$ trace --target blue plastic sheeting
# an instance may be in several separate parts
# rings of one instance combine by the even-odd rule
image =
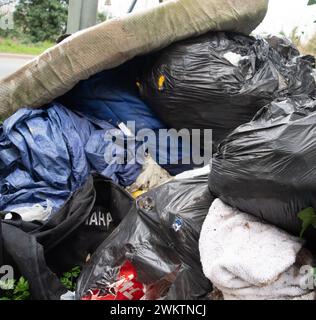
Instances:
[[[113,146],[113,141],[105,138],[105,134],[116,129],[109,123],[75,113],[58,104],[54,104],[45,109],[34,110],[25,108],[20,110],[4,122],[0,129],[0,210],[9,211],[15,208],[35,205],[39,203],[45,207],[48,200],[52,202],[54,210],[58,209],[73,192],[84,183],[91,172],[97,172],[125,186],[132,184],[141,172],[141,164],[110,164],[105,162],[104,154]],[[114,152],[125,154],[126,150],[122,148],[121,150],[116,147]]]
[[[177,148],[178,135],[173,137],[173,143],[169,144],[169,150],[167,147],[169,142],[159,140],[158,131],[167,128],[147,105],[140,99],[136,84],[138,66],[136,61],[132,61],[112,70],[107,70],[97,74],[87,80],[82,81],[64,96],[60,99],[68,108],[78,111],[86,115],[91,115],[95,117],[106,121],[116,127],[121,123],[127,124],[128,121],[135,121],[135,129],[130,131],[136,135],[142,132],[141,138],[144,138],[150,154],[158,163],[172,174],[174,175],[193,168],[191,166],[181,164],[183,157],[181,146],[181,139]],[[146,130],[153,130],[156,134],[156,140],[147,140]],[[179,161],[179,165],[174,164],[174,160]]]
[[[139,97],[136,84],[135,65],[130,62],[115,69],[104,71],[93,76],[90,79],[82,81],[65,95],[63,102],[66,106],[70,108],[85,114],[89,114],[99,119],[105,120],[111,124],[117,127],[119,123],[127,123],[127,121],[135,121],[136,125],[136,133],[143,129],[150,129],[154,130],[164,128],[165,126],[150,109]]]

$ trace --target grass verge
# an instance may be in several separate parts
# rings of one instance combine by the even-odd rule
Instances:
[[[34,43],[27,44],[20,42],[20,41],[8,38],[0,38],[0,53],[8,53],[21,54],[34,55],[38,55],[40,54],[47,49],[53,46],[54,44],[50,42],[45,42],[33,44]]]

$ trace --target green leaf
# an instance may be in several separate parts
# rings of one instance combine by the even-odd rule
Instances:
[[[14,300],[27,300],[29,299],[31,295],[30,293],[29,282],[23,277],[21,277],[18,281],[15,288],[13,292]]]
[[[309,0],[308,5],[312,5],[316,4],[316,0]]]
[[[76,289],[76,283],[81,271],[80,267],[76,267],[71,270],[71,271],[64,273],[60,279],[62,284],[68,289],[68,290],[73,291]]]
[[[304,234],[309,227],[312,226],[315,228],[316,228],[316,214],[314,209],[310,207],[302,211],[298,214],[298,218],[303,222],[302,226],[302,230],[300,235],[302,238]]]
[[[16,294],[14,298],[14,300],[29,300],[30,298],[30,292],[28,291],[24,291],[19,294]]]
[[[79,276],[81,272],[81,268],[77,266],[78,267],[73,268],[71,271],[72,276],[76,277],[80,277]]]
[[[12,289],[8,290],[5,290],[5,296],[0,297],[0,300],[29,300],[31,296],[29,289],[29,284],[27,280],[25,278],[21,277],[18,281],[12,280],[11,285],[12,283]]]
[[[29,290],[29,284],[27,280],[25,278],[21,277],[17,283],[15,288],[14,290],[14,294],[22,293]]]

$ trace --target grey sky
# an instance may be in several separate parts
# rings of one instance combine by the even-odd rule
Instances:
[[[312,34],[316,32],[316,24],[312,22],[316,21],[316,5],[308,8],[307,4],[308,0],[270,0],[269,10],[266,18],[256,31],[256,33],[267,33],[278,34],[282,31],[289,35],[294,28],[298,27],[298,32],[302,34],[303,39],[309,38]],[[112,4],[111,10],[115,16],[125,14],[132,0],[111,0]],[[138,0],[137,10],[150,7],[158,4],[159,0]],[[106,0],[99,0],[100,9],[104,9]]]

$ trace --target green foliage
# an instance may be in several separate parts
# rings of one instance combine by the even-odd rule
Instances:
[[[16,286],[13,292],[14,296],[14,300],[28,300],[30,297],[29,284],[27,280],[25,278],[21,277],[16,285]]]
[[[30,293],[29,284],[27,280],[22,277],[18,280],[17,284],[15,280],[13,280],[13,284],[10,284],[10,287],[13,287],[13,289],[5,291],[6,295],[1,297],[0,296],[0,300],[29,300],[30,298]]]
[[[31,43],[26,41],[22,41],[18,39],[14,38],[1,38],[0,36],[0,52],[3,53],[14,53],[19,54],[38,55],[40,54],[47,49],[53,46],[54,44],[55,43],[45,41],[47,42]]]
[[[7,287],[11,289],[4,291],[6,295],[0,297],[0,301],[5,300],[30,300],[31,297],[29,285],[28,281],[25,278],[21,277],[17,283],[14,279],[7,283]],[[64,273],[60,279],[61,283],[70,291],[76,291],[76,283],[81,271],[80,267],[74,267],[71,271]]]
[[[308,228],[312,226],[312,227],[316,228],[316,214],[314,209],[310,207],[302,211],[298,214],[299,219],[302,220],[303,224],[302,227],[301,236],[302,238],[304,234]]]
[[[97,24],[104,22],[107,20],[107,15],[101,12],[99,12],[97,16]]]
[[[76,283],[81,271],[80,267],[76,267],[71,270],[71,271],[64,273],[60,280],[61,280],[61,283],[70,291],[75,291],[76,289]]]
[[[15,26],[20,33],[27,37],[33,42],[55,41],[57,37],[66,31],[68,8],[68,0],[20,0],[16,8],[14,15]]]

